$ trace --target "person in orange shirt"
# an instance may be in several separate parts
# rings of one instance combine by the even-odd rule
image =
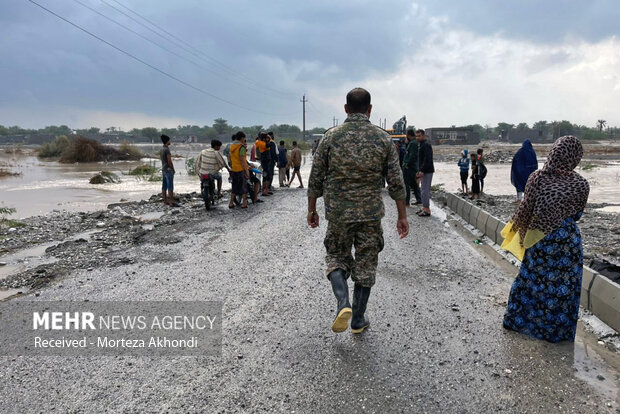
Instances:
[[[256,146],[257,149],[260,154],[260,161],[263,173],[263,177],[262,196],[270,196],[269,190],[269,186],[272,178],[270,174],[271,153],[269,144],[270,138],[266,133],[262,132],[259,135],[259,141],[257,141]]]
[[[234,135],[235,142],[230,147],[231,174],[232,178],[232,183],[231,198],[229,204],[229,208],[234,208],[235,206],[234,202],[236,195],[242,195],[242,201],[241,208],[247,208],[247,181],[249,178],[249,168],[246,157],[246,135],[241,130]]]

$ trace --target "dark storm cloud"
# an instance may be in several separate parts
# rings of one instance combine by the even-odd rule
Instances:
[[[79,0],[185,58],[180,58],[128,32],[72,1],[36,0],[43,5],[173,76],[237,105],[230,105],[187,87],[111,48],[26,1],[0,2],[0,76],[3,80],[0,106],[29,109],[56,105],[94,111],[137,112],[153,116],[185,118],[208,124],[216,117],[223,116],[239,124],[299,121],[290,114],[299,112],[299,99],[303,93],[334,90],[350,83],[363,83],[365,79],[394,73],[406,56],[415,54],[418,46],[425,42],[426,31],[435,17],[448,17],[440,22],[447,29],[460,28],[474,32],[544,42],[558,41],[569,36],[595,41],[614,33],[610,21],[618,19],[618,9],[612,1],[575,2],[492,1],[462,2],[454,0],[441,2],[421,1],[419,6],[407,0],[313,1],[303,2],[234,0],[208,3],[202,0],[165,1],[118,0],[157,24],[156,32],[164,36],[167,30],[198,49],[187,52],[187,45],[165,40],[98,0]],[[5,119],[0,109],[0,124],[13,124],[12,119]],[[40,126],[33,109],[30,126]],[[130,14],[113,0],[104,0]],[[547,63],[565,58],[559,53]],[[260,112],[282,114],[277,118]],[[534,72],[540,69],[534,65],[529,69]]]
[[[470,1],[448,0],[439,2],[424,2],[430,15],[444,15],[450,18],[450,28],[460,27],[483,35],[499,34],[504,37],[546,43],[560,42],[569,39],[581,39],[594,42],[619,34],[618,21],[620,21],[620,6],[617,0],[545,0],[512,0],[507,1],[487,0]]]
[[[169,43],[112,8],[98,1],[81,0],[90,6],[194,62],[181,59],[135,36],[74,2],[59,2],[40,0],[41,4],[155,66],[215,95],[253,109],[270,105],[262,111],[281,113],[291,105],[281,97],[298,99],[316,80],[325,84],[337,84],[344,79],[359,78],[376,71],[388,71],[399,62],[404,49],[403,18],[410,4],[403,1],[376,2],[362,1],[353,6],[324,1],[291,7],[289,2],[263,2],[235,1],[218,3],[216,8],[203,2],[148,3],[127,1],[122,2],[158,24],[161,29],[173,33],[220,62],[253,79],[248,80],[220,67],[196,51],[188,53],[186,45]],[[3,101],[28,104],[56,103],[117,111],[139,111],[196,117],[208,112],[247,113],[192,90],[146,67],[27,2],[14,2],[0,5],[3,37],[2,50],[4,56],[12,56],[0,68],[3,77],[15,80],[5,91]],[[289,95],[273,93],[264,88],[282,90]],[[110,4],[132,15],[110,0]]]

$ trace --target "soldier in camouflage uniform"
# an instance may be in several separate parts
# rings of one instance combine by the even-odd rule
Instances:
[[[389,195],[396,201],[398,212],[397,230],[401,238],[407,236],[409,228],[406,216],[405,201],[405,191],[398,154],[389,134],[369,121],[371,109],[369,92],[357,87],[348,93],[345,111],[348,115],[344,123],[327,131],[318,147],[314,157],[308,188],[308,224],[314,228],[319,226],[319,217],[316,211],[316,200],[323,195],[328,225],[325,240],[327,269],[326,274],[337,300],[337,314],[332,326],[334,332],[346,331],[352,316],[351,327],[353,333],[363,332],[370,324],[364,315],[371,288],[374,284],[379,252],[383,249],[384,243],[381,219],[384,215],[382,192],[387,179]],[[347,279],[350,275],[355,283],[352,309],[350,304]],[[355,246],[355,259],[352,254],[351,248]]]

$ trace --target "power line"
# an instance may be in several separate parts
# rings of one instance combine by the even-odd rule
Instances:
[[[113,19],[83,3],[79,0],[75,0],[73,1],[88,9],[100,16],[117,25],[143,39],[161,49],[178,57],[179,58],[191,63],[196,66],[217,76],[228,81],[270,97],[280,99],[286,99],[282,97],[270,94],[260,90],[228,78],[210,68],[208,68],[156,42]]]
[[[325,116],[319,109],[314,106],[312,101],[310,100],[308,101],[310,105],[319,115],[324,116]]]
[[[215,95],[201,88],[191,84],[154,66],[130,53],[120,48],[100,37],[54,12],[38,3],[33,0],[26,0],[28,1],[67,23],[84,32],[105,44],[158,72],[184,85],[201,93],[228,104],[248,111],[258,113],[275,116],[283,115],[281,114],[275,114],[256,110],[245,107]]]
[[[132,20],[138,24],[149,30],[168,41],[174,44],[197,57],[201,57],[201,55],[224,70],[231,74],[242,78],[260,88],[285,96],[292,97],[293,94],[276,90],[262,85],[240,72],[239,72],[196,48],[184,40],[173,34],[154,22],[116,0],[112,0],[117,4],[148,23],[157,29],[157,31],[143,24],[111,4],[105,0],[99,0],[103,3]],[[161,31],[176,40],[176,42],[172,42],[160,33]]]

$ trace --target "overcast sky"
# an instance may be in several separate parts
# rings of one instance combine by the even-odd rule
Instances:
[[[371,91],[374,109],[371,119],[387,118],[388,127],[404,114],[416,127],[527,122],[563,120],[595,127],[597,119],[606,119],[610,125],[620,125],[620,7],[617,0],[505,0],[438,1],[370,0],[251,1],[247,0],[206,1],[202,0],[33,0],[110,44],[104,43],[26,0],[0,1],[0,124],[36,128],[53,124],[66,124],[75,128],[120,126],[125,129],[144,126],[173,127],[182,124],[211,125],[219,116],[236,125],[302,124],[302,95],[307,95],[307,126],[331,127],[333,116],[342,121],[345,92],[358,85]]]

